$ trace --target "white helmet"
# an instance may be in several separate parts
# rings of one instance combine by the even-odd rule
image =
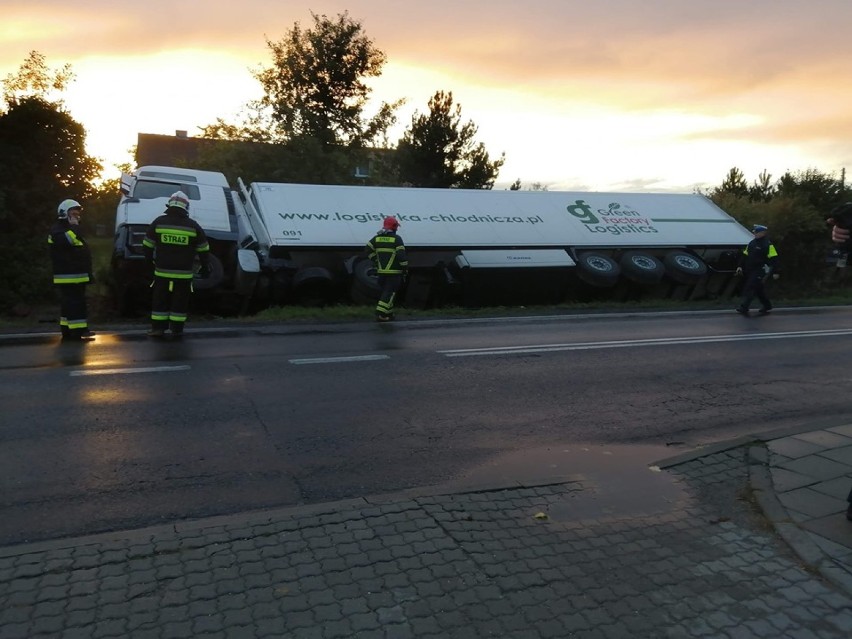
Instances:
[[[181,191],[177,191],[171,195],[167,203],[167,208],[175,207],[185,209],[188,213],[189,207],[189,198],[185,193]]]
[[[76,201],[72,199],[65,199],[59,204],[58,209],[57,215],[58,219],[67,219],[69,210],[76,208],[78,209],[82,209],[82,206]]]

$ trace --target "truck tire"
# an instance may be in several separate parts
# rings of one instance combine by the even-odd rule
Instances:
[[[215,255],[211,253],[209,256],[210,276],[202,278],[197,274],[200,267],[200,261],[196,261],[196,271],[193,280],[193,286],[195,290],[210,290],[221,284],[224,279],[224,267],[220,259]]]
[[[656,284],[661,280],[665,273],[665,268],[662,262],[657,258],[649,253],[638,251],[627,251],[621,256],[620,261],[621,271],[628,280],[641,284]]]
[[[592,252],[583,252],[578,254],[576,261],[577,262],[578,276],[581,280],[592,286],[604,288],[614,286],[618,280],[621,270],[617,262],[608,256],[602,253]]]
[[[664,257],[664,263],[667,276],[674,281],[681,284],[693,284],[707,274],[707,266],[700,258],[685,250],[671,250]]]
[[[334,300],[334,279],[330,271],[323,267],[303,267],[294,274],[292,280],[292,287],[294,298],[298,303],[304,306],[323,306]]]
[[[353,265],[352,275],[353,285],[364,294],[368,296],[373,296],[377,299],[380,294],[380,287],[378,281],[376,268],[373,262],[368,259],[363,259],[355,262]]]

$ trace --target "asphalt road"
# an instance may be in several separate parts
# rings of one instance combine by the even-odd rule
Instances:
[[[4,514],[0,521],[0,545],[291,504],[336,500],[440,483],[466,476],[506,453],[570,444],[653,444],[674,450],[777,427],[849,422],[852,349],[851,309],[780,311],[768,317],[750,319],[713,312],[574,316],[481,320],[401,322],[391,325],[354,324],[247,327],[192,331],[182,343],[149,342],[141,332],[103,332],[93,344],[69,345],[50,339],[0,337],[0,489]]]

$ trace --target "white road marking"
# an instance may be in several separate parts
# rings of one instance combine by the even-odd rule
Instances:
[[[385,355],[365,355],[361,356],[336,357],[316,358],[290,359],[289,362],[296,365],[311,364],[340,363],[338,362],[371,361],[389,359],[389,356]]]
[[[166,366],[156,367],[134,368],[95,369],[71,371],[68,375],[73,376],[108,375],[143,373],[162,372],[172,372],[186,370],[190,370],[190,365],[180,365],[178,366]]]
[[[828,330],[799,331],[776,333],[717,335],[713,336],[662,338],[592,342],[497,347],[445,350],[437,352],[448,357],[512,354],[523,354],[580,350],[639,347],[644,346],[664,346],[682,344],[692,344],[747,341],[774,339],[785,339],[836,336],[852,334],[852,329],[826,329]]]

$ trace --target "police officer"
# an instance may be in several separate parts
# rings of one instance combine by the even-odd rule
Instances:
[[[408,269],[408,261],[403,240],[396,232],[401,223],[394,217],[386,217],[383,221],[383,227],[366,245],[368,256],[376,266],[381,293],[376,309],[377,321],[384,322],[393,320],[395,297],[402,285]]]
[[[194,262],[196,255],[200,258],[201,266],[199,273],[203,278],[209,275],[209,245],[204,232],[197,222],[189,217],[189,198],[181,190],[170,195],[165,213],[157,218],[149,225],[143,243],[146,259],[153,270],[151,325],[148,335],[155,338],[163,337],[168,328],[174,338],[181,338],[187,317],[194,273]]]
[[[772,305],[766,294],[764,283],[766,277],[771,273],[772,279],[778,279],[778,252],[767,236],[768,228],[761,224],[754,224],[752,231],[754,237],[743,250],[736,273],[745,278],[743,286],[743,296],[740,304],[735,311],[748,317],[750,304],[756,296],[762,305],[757,314],[766,315],[772,310]]]
[[[58,204],[57,219],[50,231],[48,239],[53,273],[53,282],[56,286],[60,297],[60,328],[63,341],[90,341],[95,338],[89,330],[87,318],[86,285],[93,282],[91,253],[79,227],[82,207],[76,200],[67,199]]]

